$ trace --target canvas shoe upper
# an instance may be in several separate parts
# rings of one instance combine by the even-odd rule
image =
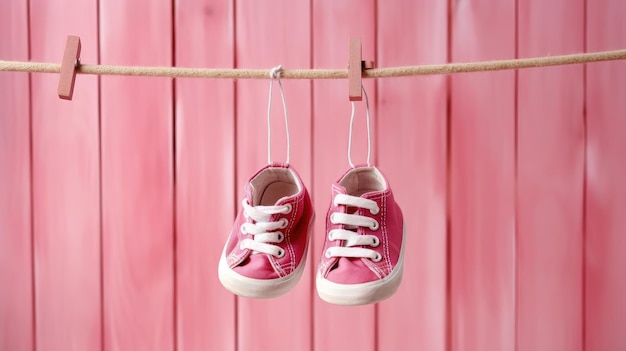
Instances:
[[[316,277],[316,285],[319,296],[327,302],[343,305],[358,305],[378,302],[391,296],[397,289],[402,279],[404,229],[403,216],[385,177],[376,167],[353,167],[341,177],[332,187],[332,197],[326,220],[326,238]]]
[[[284,294],[298,282],[305,265],[310,229],[314,214],[310,197],[298,173],[290,165],[274,163],[263,168],[253,175],[245,187],[245,197],[241,203],[241,207],[223,251],[219,264],[218,273],[222,285],[230,291],[241,296],[256,298],[271,298]]]

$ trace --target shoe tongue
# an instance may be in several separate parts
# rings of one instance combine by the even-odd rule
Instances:
[[[332,194],[333,198],[338,194],[347,194],[346,188],[339,184],[333,184],[332,187]],[[346,208],[346,213],[349,214],[354,214],[358,212],[358,208],[350,206]],[[347,225],[343,228],[356,232],[358,227],[354,226],[350,226]]]
[[[275,203],[270,205],[260,206],[259,203],[259,199],[254,197],[254,186],[249,183],[244,186],[245,196],[247,201],[251,206],[255,207],[259,207],[261,208],[267,206],[279,206],[287,203],[292,195],[288,195],[277,199]],[[254,222],[270,222],[273,216],[274,215],[267,215],[267,217],[263,219]]]
[[[334,183],[332,186],[332,193],[333,197],[338,194],[347,194],[347,191],[345,187],[337,183]]]
[[[244,188],[245,194],[245,198],[249,201],[247,202],[253,206],[259,206],[259,199],[255,199],[253,193],[254,195],[254,188],[249,182]],[[288,195],[280,198],[276,200],[277,201],[273,204],[267,206],[278,206],[287,203],[288,201],[293,195]]]
[[[350,274],[350,272],[366,270],[368,269],[363,262],[361,258],[344,257],[340,257],[337,261],[334,268],[332,270],[336,273],[343,272],[339,274]],[[338,194],[348,194],[348,193],[345,187],[337,183],[334,183],[331,188],[332,188],[332,195],[333,197]],[[353,214],[359,210],[355,207],[346,207],[346,213]],[[355,231],[357,230],[356,227],[352,228],[346,226],[345,229]]]

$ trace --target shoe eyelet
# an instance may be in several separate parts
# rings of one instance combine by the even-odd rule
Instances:
[[[278,239],[278,243],[281,243],[284,239],[284,234],[282,232],[278,232],[277,234],[278,236],[277,241]]]
[[[276,256],[278,258],[283,258],[285,255],[285,250],[281,249],[280,248]]]
[[[293,208],[292,204],[288,203],[287,204],[283,205],[287,207],[287,209],[282,212],[285,214],[290,214],[293,209]]]
[[[370,213],[373,215],[377,215],[380,211],[380,209],[381,208],[377,207],[373,209],[370,209]]]
[[[376,256],[370,260],[374,261],[372,262],[380,262],[382,259],[382,255],[380,253],[376,252]]]
[[[248,234],[247,231],[245,224],[245,223],[241,225],[240,228],[240,232],[243,234]]]
[[[378,237],[374,236],[372,242],[373,243],[369,245],[373,247],[378,247],[380,243],[380,239],[379,241]]]
[[[325,251],[325,254],[326,258],[331,258],[332,256],[331,257],[331,253],[330,249],[329,249]]]
[[[285,218],[281,218],[280,221],[281,224],[280,229],[283,229],[287,227],[289,223],[289,221]]]
[[[332,213],[330,216],[330,222],[333,224],[337,224],[336,220],[335,219],[336,215],[335,217],[336,213]]]
[[[334,231],[330,230],[332,231],[329,231],[328,236],[328,240],[330,241],[334,241]]]
[[[379,228],[379,223],[377,221],[373,220],[372,225],[371,225],[368,227],[372,230],[378,230]]]

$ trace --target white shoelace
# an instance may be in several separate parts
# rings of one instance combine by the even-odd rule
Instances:
[[[288,227],[288,221],[285,217],[278,221],[270,222],[271,215],[281,213],[286,214],[291,212],[292,208],[290,204],[278,206],[252,206],[248,204],[247,199],[243,199],[242,203],[244,210],[244,216],[255,221],[255,223],[243,223],[240,229],[242,233],[254,235],[252,240],[248,238],[243,240],[240,245],[240,249],[251,249],[255,253],[263,253],[270,254],[278,258],[283,257],[286,251],[274,244],[284,241],[284,233],[278,230]]]
[[[360,235],[354,230],[348,230],[360,227],[367,227],[373,230],[379,229],[379,223],[374,219],[370,217],[353,214],[339,213],[336,212],[331,215],[330,219],[333,224],[341,224],[345,225],[347,229],[334,229],[329,231],[328,236],[329,241],[344,240],[345,242],[343,247],[331,247],[325,252],[326,257],[342,257],[369,258],[375,262],[379,262],[383,257],[374,250],[362,247],[354,247],[357,246],[366,246],[377,247],[380,243],[379,239],[374,235]],[[334,198],[334,204],[368,209],[372,215],[376,215],[380,210],[375,201],[345,194],[337,194]]]

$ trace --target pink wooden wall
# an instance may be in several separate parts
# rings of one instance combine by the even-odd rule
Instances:
[[[232,296],[217,281],[217,262],[248,176],[266,162],[265,113],[268,81],[179,79],[79,76],[73,102],[56,98],[56,75],[0,72],[0,350],[241,350],[626,351],[626,86],[626,61],[519,71],[373,80],[365,81],[374,113],[374,160],[387,175],[406,216],[409,236],[404,280],[397,294],[380,305],[341,308],[321,301],[314,292],[313,273],[323,242],[323,224],[317,220],[307,271],[298,286],[282,298],[258,301]],[[60,62],[67,34],[81,36],[83,63],[208,67],[268,68],[280,64],[287,68],[341,68],[347,65],[348,37],[362,36],[365,58],[375,59],[379,67],[539,56],[626,48],[626,4],[621,0],[425,0],[255,1],[1,0],[0,5],[0,59]],[[346,151],[349,111],[346,81],[284,81],[292,131],[292,160],[312,193],[318,215],[325,213],[331,184],[347,167]],[[277,131],[272,150],[284,156],[284,135]],[[360,119],[354,143],[364,146],[365,136]],[[355,159],[364,158],[363,148],[355,149]],[[275,118],[275,130],[282,131],[281,118]]]

